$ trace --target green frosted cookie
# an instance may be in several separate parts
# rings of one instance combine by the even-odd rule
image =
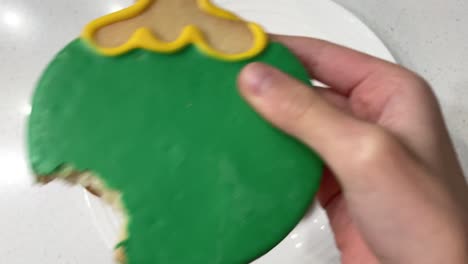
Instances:
[[[275,66],[305,83],[309,82],[307,74],[295,56],[279,43],[268,43],[255,26],[229,16],[233,15],[214,7],[207,1],[196,1],[202,10],[217,18],[241,23],[252,31],[253,48],[245,52],[234,52],[233,47],[223,50],[222,46],[192,37],[191,41],[177,44],[178,39],[166,44],[145,42],[148,36],[142,34],[140,46],[135,44],[136,38],[119,46],[106,46],[91,38],[100,32],[92,26],[115,25],[147,10],[157,1],[142,0],[128,9],[92,23],[81,37],[73,41],[56,56],[42,76],[33,98],[33,109],[29,121],[28,140],[30,160],[34,171],[42,182],[57,177],[83,185],[123,210],[127,217],[126,231],[117,247],[128,264],[237,264],[250,262],[270,250],[290,232],[304,215],[318,188],[322,167],[320,159],[306,147],[273,127],[257,115],[241,98],[236,87],[236,78],[241,69],[250,62],[257,61]],[[196,34],[199,30],[182,34]]]

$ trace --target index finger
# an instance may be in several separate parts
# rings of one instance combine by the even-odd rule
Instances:
[[[306,67],[309,73],[313,78],[330,86],[341,94],[349,95],[353,89],[358,86],[371,76],[383,72],[387,72],[390,70],[399,70],[399,66],[394,64],[363,53],[341,46],[322,40],[304,37],[272,35],[272,40],[279,42],[287,46],[303,63]]]

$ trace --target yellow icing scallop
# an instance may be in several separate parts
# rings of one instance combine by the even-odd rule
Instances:
[[[223,60],[233,61],[246,59],[254,57],[264,50],[268,41],[268,37],[259,25],[244,20],[229,12],[217,7],[208,0],[138,0],[134,5],[122,10],[97,19],[86,26],[81,37],[93,45],[99,53],[108,56],[117,56],[139,48],[162,53],[173,53],[189,45],[193,44],[205,54]]]

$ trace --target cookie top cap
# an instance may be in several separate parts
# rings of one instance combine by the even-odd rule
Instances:
[[[254,23],[247,22],[229,12],[217,7],[208,0],[138,0],[134,5],[122,10],[97,19],[88,24],[83,31],[81,37],[89,43],[101,54],[107,56],[117,56],[139,48],[161,53],[174,53],[192,43],[205,54],[218,59],[232,61],[243,60],[254,57],[264,50],[268,41],[268,37],[260,26]]]

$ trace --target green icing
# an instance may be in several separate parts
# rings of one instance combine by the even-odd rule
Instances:
[[[69,44],[51,63],[38,84],[33,101],[33,110],[30,117],[28,134],[30,158],[34,171],[39,175],[51,174],[66,165],[81,171],[89,170],[99,176],[107,185],[123,194],[123,202],[129,215],[129,238],[124,243],[129,264],[230,264],[247,263],[268,251],[286,236],[303,216],[318,188],[322,167],[320,159],[303,145],[269,125],[256,114],[241,98],[236,88],[236,78],[241,68],[251,61],[233,62],[220,61],[204,56],[193,46],[171,55],[136,50],[118,57],[106,57],[98,55],[82,41],[78,39]],[[308,77],[300,62],[284,47],[277,43],[270,43],[268,48],[253,60],[274,65],[308,84]]]

